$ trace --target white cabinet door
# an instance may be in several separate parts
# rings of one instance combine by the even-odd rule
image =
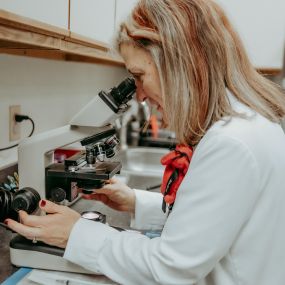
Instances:
[[[23,16],[36,20],[65,29],[68,29],[68,0],[0,0],[0,9],[1,9]]]
[[[116,29],[117,30],[120,24],[131,12],[133,8],[138,1],[139,0],[116,0],[116,17],[115,21]]]
[[[282,60],[285,41],[285,0],[224,0],[217,0],[225,10],[242,39],[252,62],[257,67],[273,67],[280,68],[282,65]]]
[[[70,28],[71,32],[74,32],[93,39],[101,41],[101,42],[110,43],[112,39],[114,31],[115,11],[115,0],[71,0],[70,15]]]

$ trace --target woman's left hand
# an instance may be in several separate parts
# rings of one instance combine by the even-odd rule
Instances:
[[[41,216],[32,215],[28,215],[25,211],[19,211],[20,223],[11,219],[6,219],[5,222],[9,228],[20,234],[28,239],[33,240],[42,241],[47,244],[59,247],[64,248],[66,247],[69,236],[74,225],[78,220],[80,218],[80,214],[69,208],[65,206],[58,205],[49,201],[45,200],[41,200],[39,204],[40,208],[47,213],[47,215]]]

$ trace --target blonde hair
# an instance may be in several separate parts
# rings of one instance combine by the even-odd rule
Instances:
[[[285,99],[279,88],[256,71],[251,64],[240,40],[222,9],[215,2],[208,0],[140,0],[127,21],[121,24],[117,40],[117,47],[119,51],[122,43],[132,43],[150,52],[158,70],[161,82],[163,105],[169,127],[175,131],[178,142],[195,146],[212,124],[226,116],[243,116],[234,111],[229,102],[226,92],[226,87],[240,101],[273,122],[279,122],[285,114]]]

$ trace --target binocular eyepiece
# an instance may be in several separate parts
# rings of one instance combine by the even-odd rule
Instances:
[[[133,78],[126,78],[125,80],[121,82],[118,86],[111,89],[111,92],[110,92],[117,104],[124,104],[128,102],[128,101],[132,99],[132,97],[136,90],[136,87],[135,82]]]
[[[114,111],[112,112],[118,113],[122,110],[122,106],[124,106],[132,99],[135,92],[136,92],[136,88],[135,81],[133,78],[126,78],[125,80],[120,83],[117,87],[114,87],[110,90],[108,92],[102,91],[99,93],[99,97]]]
[[[21,189],[14,193],[4,190],[0,189],[0,222],[3,222],[5,219],[10,218],[17,220],[18,218],[18,211],[23,210],[30,214],[37,210],[40,199],[41,199],[39,194],[34,188],[26,187]]]

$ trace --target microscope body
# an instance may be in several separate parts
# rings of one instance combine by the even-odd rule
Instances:
[[[42,133],[26,139],[20,142],[18,150],[18,167],[20,180],[19,184],[20,188],[27,187],[31,187],[37,190],[43,199],[49,199],[69,206],[78,196],[76,189],[78,182],[82,184],[85,179],[92,187],[92,181],[98,181],[107,180],[120,171],[121,164],[107,161],[103,162],[102,155],[97,153],[97,159],[90,161],[90,151],[97,148],[100,143],[104,143],[114,136],[114,129],[110,124],[128,110],[129,106],[127,103],[131,100],[136,89],[135,84],[133,79],[127,78],[116,87],[112,88],[108,92],[102,91],[96,96],[73,117],[68,125]],[[76,159],[71,163],[70,159],[66,160],[63,164],[54,163],[54,150],[76,142],[80,142],[86,149],[85,154],[82,153],[82,157]],[[111,146],[107,151],[107,159],[110,152]],[[75,165],[81,159],[82,164]],[[65,196],[62,201],[58,198]]]
[[[118,85],[107,92],[102,91],[78,113],[74,116],[69,125],[35,135],[20,142],[18,150],[18,166],[20,181],[20,188],[27,187],[34,188],[39,194],[42,199],[46,199],[69,206],[77,200],[80,192],[89,193],[96,188],[101,188],[104,183],[121,170],[121,162],[112,161],[118,141],[115,136],[115,130],[110,124],[129,108],[127,102],[131,100],[136,89],[134,79],[127,78]],[[43,243],[35,244],[21,236],[17,236],[10,241],[10,251],[11,263],[17,266],[64,271],[73,272],[92,273],[85,269],[63,259],[63,251],[58,248],[49,246]],[[79,141],[85,149],[61,163],[54,163],[54,150]]]

